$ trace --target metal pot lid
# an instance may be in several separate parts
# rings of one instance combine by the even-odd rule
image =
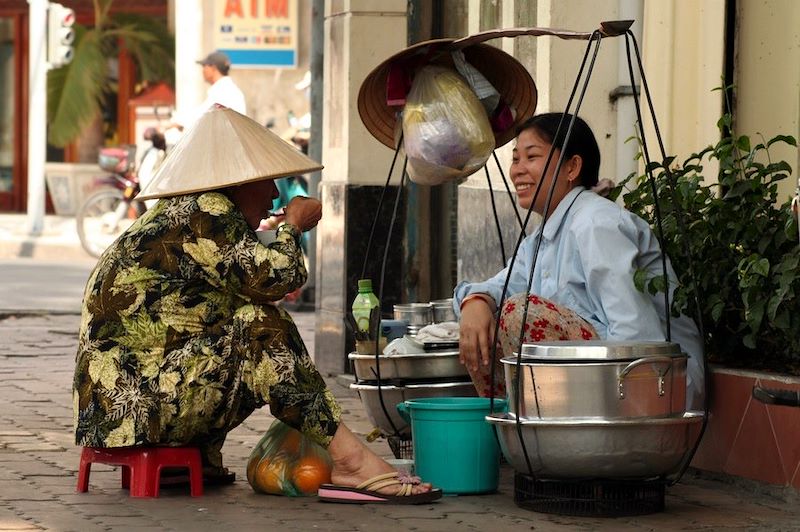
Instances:
[[[571,362],[588,361],[617,361],[632,360],[649,357],[670,357],[677,358],[686,357],[677,343],[662,341],[651,341],[639,340],[617,341],[589,340],[591,341],[575,341],[541,342],[522,345],[521,354],[522,362],[528,362],[567,361]],[[517,363],[517,353],[512,357],[507,357],[502,360],[503,363]]]

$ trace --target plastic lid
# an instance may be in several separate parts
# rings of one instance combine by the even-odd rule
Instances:
[[[371,279],[362,279],[358,280],[358,288],[359,292],[371,292],[372,290],[372,284]]]

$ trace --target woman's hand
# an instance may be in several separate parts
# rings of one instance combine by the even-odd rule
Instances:
[[[490,305],[489,301],[480,297],[475,297],[464,303],[461,309],[460,332],[459,342],[460,362],[466,366],[468,370],[476,371],[480,363],[487,367],[490,363],[494,339],[495,320],[493,314],[494,309]]]
[[[322,212],[321,202],[315,199],[301,196],[295,196],[285,208],[285,215],[284,222],[295,226],[303,232],[307,231],[315,227],[321,218]]]

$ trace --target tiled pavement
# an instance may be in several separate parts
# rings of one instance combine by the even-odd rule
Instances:
[[[180,491],[170,490],[157,499],[132,499],[120,487],[120,473],[107,466],[93,466],[89,493],[75,493],[79,450],[72,443],[72,410],[70,389],[78,323],[77,314],[54,315],[0,315],[0,530],[55,530],[59,531],[130,530],[324,530],[624,530],[800,530],[800,506],[796,497],[750,492],[739,486],[693,476],[668,490],[666,512],[647,516],[610,519],[564,517],[534,513],[516,507],[512,499],[512,470],[503,466],[499,493],[480,496],[447,497],[435,504],[411,507],[337,505],[317,502],[314,498],[289,498],[254,494],[244,479],[244,467],[249,453],[273,419],[264,411],[258,412],[230,434],[224,450],[226,462],[240,477],[233,486],[207,489],[203,498],[192,498]],[[359,434],[371,431],[358,398],[334,379],[328,379],[345,412],[344,419]],[[313,341],[314,314],[298,313],[297,321],[303,337]],[[381,439],[369,445],[388,458],[389,448]]]

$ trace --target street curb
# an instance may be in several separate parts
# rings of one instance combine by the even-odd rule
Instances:
[[[82,248],[71,245],[67,245],[44,241],[40,238],[28,238],[28,239],[13,241],[6,240],[0,241],[0,259],[16,259],[21,258],[30,259],[68,261],[76,260],[85,261],[97,260],[85,252]]]

